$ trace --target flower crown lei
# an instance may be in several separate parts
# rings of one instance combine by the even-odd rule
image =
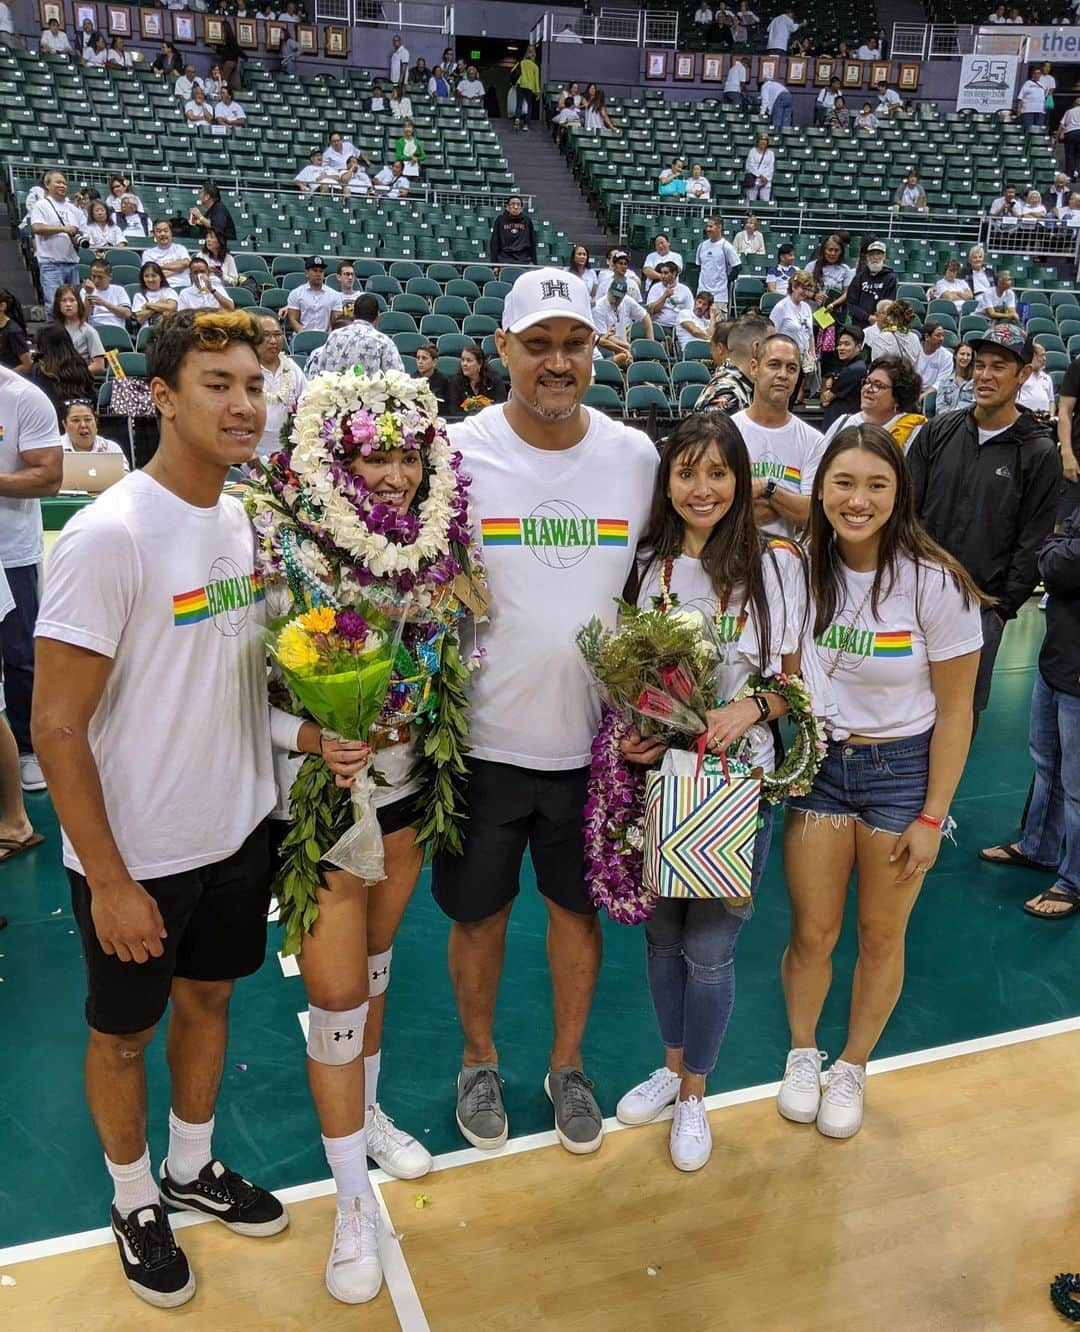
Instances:
[[[282,448],[264,462],[245,502],[257,536],[259,565],[266,580],[287,583],[294,606],[345,608],[372,606],[407,622],[405,644],[423,678],[425,700],[422,750],[426,774],[419,839],[432,849],[455,849],[460,843],[460,779],[464,776],[465,686],[471,663],[461,661],[457,627],[464,610],[484,605],[482,571],[470,546],[467,477],[437,415],[437,403],[426,382],[392,371],[370,376],[359,368],[319,375],[305,387],[282,431]],[[420,453],[424,476],[407,513],[382,503],[350,469],[352,462],[395,449]],[[298,798],[315,780],[315,773],[302,769],[293,792],[294,813]],[[339,789],[316,782],[326,799]]]

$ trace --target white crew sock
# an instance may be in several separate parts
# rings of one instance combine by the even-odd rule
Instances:
[[[374,1192],[369,1178],[367,1160],[366,1133],[363,1128],[351,1134],[337,1138],[322,1137],[325,1154],[334,1178],[339,1202],[351,1197],[374,1197]]]
[[[381,1061],[381,1050],[377,1050],[373,1055],[364,1056],[365,1092],[366,1107],[370,1109],[378,1103],[377,1092]]]
[[[105,1155],[106,1166],[114,1184],[114,1202],[118,1212],[125,1218],[133,1211],[160,1203],[159,1189],[152,1172],[149,1150],[148,1146],[141,1157],[129,1164],[116,1164]]]
[[[169,1140],[167,1166],[170,1178],[177,1183],[189,1183],[196,1179],[201,1171],[212,1159],[211,1142],[214,1125],[214,1117],[203,1124],[191,1124],[179,1119],[171,1109],[169,1115]]]

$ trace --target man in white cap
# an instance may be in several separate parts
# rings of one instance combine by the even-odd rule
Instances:
[[[658,453],[646,435],[581,404],[591,381],[596,334],[587,286],[567,271],[543,267],[520,276],[505,301],[496,347],[510,374],[511,397],[449,428],[472,482],[470,504],[475,534],[482,543],[491,599],[490,621],[477,634],[486,656],[472,688],[468,795],[462,854],[436,857],[432,893],[452,922],[448,962],[465,1042],[458,1081],[457,1122],[467,1141],[484,1150],[502,1146],[509,1135],[492,1027],[507,926],[527,846],[547,912],[547,946],[553,994],[554,1040],[544,1087],[554,1106],[556,1132],[566,1149],[579,1155],[597,1150],[603,1138],[602,1117],[582,1067],[581,1045],[601,960],[601,931],[584,880],[584,811],[591,744],[600,718],[599,700],[575,644],[576,631],[594,615],[610,625],[650,509]]]

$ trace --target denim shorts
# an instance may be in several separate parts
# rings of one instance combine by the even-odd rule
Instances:
[[[853,817],[870,829],[900,835],[924,808],[928,779],[931,729],[922,734],[874,744],[852,744],[830,740],[825,758],[808,795],[789,799],[788,808],[835,819]]]

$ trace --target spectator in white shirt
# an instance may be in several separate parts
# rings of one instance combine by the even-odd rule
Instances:
[[[775,154],[769,147],[769,141],[766,135],[759,134],[753,148],[749,150],[745,163],[745,184],[747,203],[760,199],[763,203],[771,200],[772,181],[775,168]]]
[[[646,338],[654,338],[653,324],[648,311],[629,293],[626,278],[612,277],[603,297],[598,298],[593,310],[593,322],[598,334],[597,348],[609,351],[619,368],[625,370],[632,360],[631,345],[631,330],[635,322],[643,323]]]
[[[104,36],[99,32],[95,32],[89,45],[81,50],[81,62],[85,68],[105,68],[108,61],[108,48]]]
[[[920,376],[923,394],[929,392],[953,368],[953,354],[945,345],[945,329],[933,320],[927,320],[922,329],[922,347],[916,363],[916,369]]]
[[[662,261],[668,260],[675,263],[677,269],[681,274],[684,264],[682,255],[672,249],[669,234],[662,232],[655,235],[653,243],[654,248],[646,257],[643,263],[642,276],[649,282],[655,282],[660,281],[659,267]]]
[[[1010,273],[1006,270],[1002,270],[997,273],[994,287],[982,293],[978,298],[976,312],[985,315],[992,320],[1018,322],[1018,316],[1016,308],[1016,298]]]
[[[98,419],[92,403],[77,398],[64,403],[61,423],[64,429],[62,444],[65,452],[108,454],[117,454],[124,458],[124,467],[127,471],[128,464],[122,448],[119,444],[97,434]]]
[[[693,19],[695,24],[704,29],[709,28],[713,20],[713,11],[704,0],[702,0],[694,14]]]
[[[725,102],[745,108],[747,104],[745,89],[749,79],[748,69],[741,55],[735,55],[725,78],[723,94]]]
[[[898,356],[906,361],[914,368],[923,349],[918,335],[911,330],[915,317],[914,308],[905,300],[884,300],[877,303],[874,317],[864,329],[864,344],[871,362],[882,356]]]
[[[221,279],[211,272],[207,260],[197,255],[191,261],[189,271],[190,284],[179,294],[177,310],[198,309],[206,309],[230,311],[235,310],[235,303],[226,291]]]
[[[188,270],[190,263],[190,254],[185,248],[174,241],[170,223],[164,219],[156,219],[153,225],[153,233],[154,245],[143,251],[143,262],[152,261],[160,265],[171,288],[181,290],[189,285]]]
[[[1041,72],[1041,66],[1034,66],[1030,69],[1028,77],[1021,85],[1017,95],[1017,109],[1022,127],[1026,129],[1045,124],[1045,105],[1046,93],[1039,79]]]
[[[329,193],[337,178],[335,174],[327,169],[324,162],[324,153],[320,150],[313,150],[309,157],[309,164],[301,169],[294,179],[294,182],[302,193]]]
[[[794,113],[793,100],[790,92],[782,82],[777,79],[769,79],[762,84],[760,90],[761,111],[763,116],[769,117],[773,131],[777,132],[794,125]]]
[[[834,105],[838,97],[842,97],[841,79],[833,77],[827,87],[820,89],[815,102],[814,119],[815,124],[819,125],[823,124]]]
[[[1008,21],[1006,11],[1006,6],[1003,4],[997,6],[994,11],[988,15],[986,22],[993,25],[1006,24]]]
[[[410,181],[404,174],[404,163],[400,161],[394,161],[377,172],[371,182],[378,194],[391,199],[401,199],[408,195],[410,188]]]
[[[561,30],[554,35],[553,41],[559,43],[580,44],[584,43],[582,37],[575,32],[568,22]]]
[[[122,35],[117,34],[113,36],[107,55],[107,64],[108,68],[131,69],[134,64],[134,58],[131,52],[125,50],[125,41]]]
[[[131,301],[124,287],[112,282],[112,267],[105,259],[95,259],[91,265],[90,278],[83,284],[83,297],[91,324],[98,328],[105,326],[123,328],[132,314]]]
[[[874,113],[870,103],[864,103],[862,109],[855,118],[854,129],[866,132],[875,132],[879,127],[879,122],[877,117]]]
[[[485,86],[479,78],[477,68],[473,65],[468,65],[466,71],[466,77],[457,82],[455,89],[455,95],[461,102],[479,102],[483,100],[485,95]]]
[[[89,206],[87,223],[85,229],[85,233],[94,249],[122,248],[127,244],[124,233],[118,225],[112,221],[108,208],[103,200],[95,199]]]
[[[307,284],[294,287],[289,295],[285,309],[289,326],[294,334],[303,331],[329,331],[333,314],[340,310],[344,302],[340,293],[325,286],[326,268],[325,260],[320,256],[312,256],[305,261]]]
[[[1053,416],[1055,412],[1056,391],[1051,376],[1046,370],[1046,349],[1037,341],[1033,346],[1032,374],[1022,383],[1015,402],[1031,411]]]
[[[336,184],[345,199],[354,195],[374,196],[375,188],[372,179],[359,163],[359,159],[355,156],[349,158],[345,170],[336,177]],[[398,193],[390,197],[401,197]]]
[[[190,128],[197,133],[209,134],[214,122],[214,111],[207,100],[203,89],[201,85],[196,84],[193,89],[192,98],[186,102],[184,109],[185,118]]]
[[[148,238],[152,235],[152,225],[147,214],[139,209],[137,196],[126,194],[121,197],[119,211],[112,214],[112,220],[124,233],[125,237],[134,236]]]
[[[1003,223],[1014,221],[1020,217],[1022,207],[1013,186],[1005,186],[1002,196],[995,199],[990,206],[989,217]]]
[[[943,274],[928,290],[928,300],[947,300],[953,302],[959,315],[964,302],[975,298],[971,288],[961,275],[961,267],[958,259],[950,259],[945,264]]]
[[[29,211],[29,222],[34,239],[45,308],[51,307],[56,290],[62,284],[76,285],[78,280],[78,256],[73,240],[84,224],[83,215],[67,197],[68,185],[63,171],[51,170],[43,177],[44,194]]]
[[[653,321],[669,335],[677,335],[684,320],[692,319],[694,307],[694,295],[688,286],[679,281],[679,266],[669,257],[660,261],[657,270],[659,280],[653,283],[648,290],[646,308]]]
[[[726,319],[732,280],[737,273],[741,263],[740,257],[723,235],[723,223],[720,217],[714,216],[707,219],[705,226],[706,237],[698,246],[695,257],[699,272],[697,291],[709,291],[713,297],[718,319]]]
[[[749,255],[765,254],[764,238],[758,228],[758,218],[752,213],[746,217],[743,229],[738,232],[733,239],[733,246],[739,256]]]
[[[1032,189],[1027,195],[1021,206],[1021,221],[1029,225],[1045,221],[1048,211],[1037,189]]]
[[[881,50],[880,46],[875,44],[871,41],[864,41],[858,48],[856,52],[856,58],[861,61],[877,61],[881,59]]]
[[[257,351],[263,375],[266,410],[266,421],[263,434],[257,446],[257,454],[264,459],[281,448],[281,431],[292,404],[298,398],[306,383],[305,376],[297,364],[283,352],[283,331],[276,317],[269,313],[257,317],[261,335]]]
[[[392,39],[392,48],[389,61],[389,81],[392,87],[405,83],[408,73],[410,58],[410,54],[399,35],[394,35]]]
[[[246,123],[246,114],[242,106],[234,100],[231,90],[226,85],[221,92],[221,99],[216,106],[214,112],[214,133],[223,134],[235,127],[243,127]]]
[[[1047,100],[1044,104],[1044,111],[1052,108],[1052,100],[1056,87],[1056,79],[1052,73],[1052,62],[1046,61],[1042,65],[1036,79],[1043,88]]]
[[[709,180],[704,176],[702,167],[700,163],[696,163],[691,167],[690,176],[686,183],[686,190],[685,197],[689,200],[708,200],[711,196],[711,186]]]
[[[338,175],[345,170],[350,157],[356,157],[362,165],[369,165],[369,161],[351,140],[347,138],[339,131],[333,131],[329,137],[329,144],[322,154],[323,165],[327,171]]]
[[[801,25],[794,17],[794,5],[788,5],[785,10],[776,16],[768,25],[766,44],[768,50],[786,53],[792,36]]]
[[[184,69],[184,73],[177,79],[173,86],[174,93],[184,104],[192,98],[194,88],[198,86],[205,91],[202,81],[197,75],[196,69],[193,64],[187,64]]]
[[[39,46],[41,51],[50,54],[69,54],[71,50],[70,44],[67,34],[60,29],[59,23],[55,18],[50,20],[46,28],[41,34]]]
[[[598,274],[597,285],[594,300],[598,305],[606,294],[613,280],[620,278],[626,282],[628,294],[640,303],[643,299],[642,287],[637,275],[629,267],[629,253],[618,247],[613,247],[606,256],[607,267]]]
[[[885,81],[879,81],[875,88],[878,98],[878,104],[875,112],[879,119],[886,119],[902,107],[902,99],[897,91],[889,87]]]
[[[904,184],[897,187],[893,202],[895,207],[902,209],[924,212],[928,212],[928,204],[925,191],[919,182],[917,174],[914,170],[908,170]]]

